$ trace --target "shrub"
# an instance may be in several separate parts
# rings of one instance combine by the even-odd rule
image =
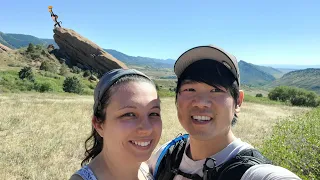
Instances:
[[[42,83],[35,83],[34,89],[39,92],[44,92],[53,91],[53,88],[50,83],[46,82]]]
[[[67,77],[64,81],[63,86],[63,90],[66,92],[75,93],[79,94],[82,93],[83,90],[80,80],[74,76],[72,77]]]
[[[94,90],[96,86],[92,84],[89,84],[88,87],[93,90]]]
[[[19,74],[19,78],[23,80],[24,79],[25,79],[29,80],[33,82],[35,79],[33,72],[31,67],[24,67],[24,68],[20,70]]]
[[[57,66],[55,64],[48,61],[43,61],[40,66],[40,70],[48,71],[54,73],[58,72],[57,71]]]
[[[320,135],[319,131],[320,127],[320,108],[316,108],[304,115],[305,116],[296,117],[279,122],[275,127],[274,125],[272,136],[263,143],[261,150],[263,154],[271,160],[272,160],[274,164],[287,168],[295,173],[303,179],[316,179],[320,177]]]
[[[35,48],[33,44],[31,43],[29,43],[28,47],[26,51],[26,52],[30,53],[35,51]]]
[[[38,44],[35,46],[36,51],[37,50],[41,50],[42,49],[42,45]]]
[[[85,72],[84,70],[83,77],[87,77],[91,76],[91,72],[88,70],[86,70]]]
[[[72,72],[77,74],[81,73],[81,69],[78,67],[77,66],[73,66],[72,68]]]
[[[30,54],[31,59],[35,60],[36,59],[40,58],[41,57],[40,53],[36,52]]]
[[[45,50],[42,50],[41,53],[41,55],[46,55],[46,54]]]
[[[160,89],[160,88],[158,84],[156,83],[155,82],[156,90],[159,91]]]
[[[277,87],[270,91],[268,95],[269,99],[279,101],[283,101],[283,102],[289,99],[288,91],[288,87],[282,86],[278,86],[280,87]]]
[[[256,94],[256,97],[262,97],[264,96],[260,93]]]
[[[269,95],[268,93],[268,98],[272,100],[280,101],[285,102],[289,102],[293,105],[298,106],[307,106],[314,107],[319,106],[318,96],[315,92],[311,91],[308,91],[304,89],[298,88],[293,87],[279,86],[270,91]]]
[[[66,75],[69,73],[69,70],[66,64],[62,64],[59,71],[59,75],[65,76]]]

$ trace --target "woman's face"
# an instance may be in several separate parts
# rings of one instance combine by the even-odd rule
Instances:
[[[158,98],[157,92],[154,86],[147,82],[128,82],[119,85],[112,90],[112,95],[109,101],[109,105],[105,108],[106,114],[106,118],[103,124],[101,124],[101,129],[99,133],[103,138],[103,152],[109,154],[113,154],[129,160],[129,159],[141,162],[146,161],[151,155],[151,154],[158,143],[162,132],[162,121],[160,115],[160,101]]]

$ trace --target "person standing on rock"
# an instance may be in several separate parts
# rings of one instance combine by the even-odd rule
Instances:
[[[52,20],[55,22],[54,27],[56,27],[58,25],[60,27],[62,26],[60,25],[61,21],[60,22],[59,24],[58,20],[58,15],[54,14],[52,10],[52,6],[49,6],[48,8],[51,15]]]
[[[81,164],[83,167],[71,176],[70,180],[90,180],[119,179],[134,180],[138,179],[149,180],[153,179],[152,175],[148,172],[149,168],[145,162],[151,155],[158,143],[162,132],[162,122],[160,114],[160,102],[155,85],[149,77],[139,71],[132,69],[116,69],[108,72],[101,78],[94,91],[94,99],[92,125],[92,133],[86,141],[86,156]]]

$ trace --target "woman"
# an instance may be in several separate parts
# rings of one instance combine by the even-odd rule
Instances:
[[[71,176],[71,180],[84,180],[88,179],[93,180],[97,179],[101,180],[110,179],[152,179],[152,175],[148,171],[148,166],[142,162],[146,161],[150,156],[159,141],[162,130],[162,123],[160,115],[160,101],[158,97],[155,84],[145,74],[133,69],[116,69],[107,73],[101,78],[94,91],[94,103],[93,108],[94,114],[92,120],[92,131],[91,135],[86,141],[86,156],[82,163],[82,168]],[[85,165],[88,161],[90,163]]]

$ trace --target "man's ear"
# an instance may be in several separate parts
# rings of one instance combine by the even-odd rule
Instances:
[[[101,123],[99,119],[95,116],[93,116],[92,119],[92,124],[95,129],[100,136],[103,137],[103,125],[102,127],[103,123]]]
[[[244,91],[243,90],[239,90],[239,97],[237,101],[237,105],[235,109],[236,113],[239,113],[240,112],[240,108],[242,104],[244,97]]]

